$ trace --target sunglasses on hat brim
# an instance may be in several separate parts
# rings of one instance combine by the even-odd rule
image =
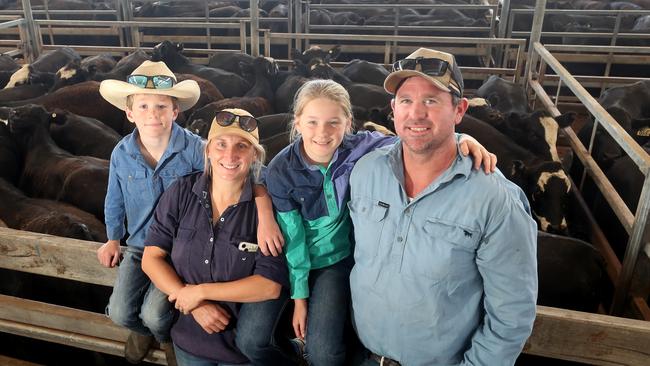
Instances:
[[[232,125],[237,120],[239,128],[247,132],[252,132],[257,128],[259,123],[257,119],[251,116],[242,116],[226,111],[220,111],[215,115],[215,119],[218,125],[225,127]]]
[[[412,70],[419,71],[429,76],[438,77],[444,76],[449,69],[452,75],[453,80],[460,84],[459,80],[463,79],[458,73],[457,69],[452,67],[447,61],[436,58],[430,58],[418,57],[411,59],[403,59],[398,61],[393,64],[393,72],[404,70]],[[454,89],[453,94],[459,94]],[[418,69],[418,64],[421,67]]]
[[[166,75],[155,75],[151,76],[134,74],[127,77],[127,83],[137,86],[141,88],[156,89],[168,89],[173,87],[176,82],[174,78],[170,76]],[[151,81],[151,83],[148,82]]]

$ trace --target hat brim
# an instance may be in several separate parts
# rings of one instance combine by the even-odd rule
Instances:
[[[200,96],[200,89],[197,82],[193,80],[185,80],[175,84],[172,88],[164,89],[158,89],[142,88],[126,82],[117,80],[103,80],[100,85],[99,91],[103,98],[116,107],[122,110],[126,110],[126,97],[135,94],[144,94],[165,95],[177,98],[178,102],[178,106],[181,111],[185,111],[195,105]]]
[[[405,79],[410,77],[419,76],[424,78],[432,82],[435,86],[443,91],[452,93],[456,91],[454,91],[435,78],[418,71],[414,70],[403,70],[391,73],[384,81],[384,89],[389,93],[394,95],[396,91],[397,86]]]

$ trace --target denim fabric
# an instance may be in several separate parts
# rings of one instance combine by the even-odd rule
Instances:
[[[126,244],[143,249],[146,232],[151,222],[155,207],[162,193],[178,178],[193,172],[202,171],[204,167],[203,143],[200,137],[186,130],[174,123],[172,127],[172,133],[167,148],[154,169],[146,163],[138,145],[138,130],[124,137],[113,150],[110,161],[109,178],[105,204],[105,220],[108,239],[119,240],[125,236],[124,220],[127,219],[129,237]]]
[[[118,275],[107,309],[108,314],[113,322],[141,334],[153,335],[158,342],[170,342],[170,330],[174,317],[174,309],[164,293],[157,289],[141,268],[142,250],[128,246],[118,268]]]
[[[537,291],[536,225],[530,214],[528,202],[522,190],[509,181],[499,172],[488,175],[473,169],[471,159],[458,154],[449,168],[411,200],[404,192],[404,168],[401,143],[392,147],[378,149],[362,158],[354,168],[351,177],[351,198],[349,204],[356,242],[354,253],[355,264],[350,276],[353,316],[356,330],[362,343],[371,351],[410,366],[447,365],[513,365],[532,329]]]
[[[174,343],[174,348],[176,356],[177,365],[182,366],[234,366],[234,364],[217,363],[212,361],[195,356],[183,350]],[[251,364],[245,363],[243,364],[237,364],[237,366],[251,366]]]
[[[295,365],[296,363],[294,359],[283,352],[278,345],[275,338],[276,327],[283,311],[288,302],[289,298],[287,289],[283,288],[280,297],[277,299],[259,302],[243,304],[240,310],[238,322],[236,328],[236,345],[245,356],[250,360],[252,365],[272,365],[276,366],[289,365]]]
[[[310,295],[308,299],[308,311],[307,322],[305,356],[309,364],[313,366],[329,366],[344,365],[346,358],[345,326],[350,300],[349,275],[352,265],[352,257],[349,257],[331,266],[310,271],[309,275]]]

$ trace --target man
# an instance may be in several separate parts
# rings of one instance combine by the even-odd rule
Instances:
[[[364,365],[394,366],[399,365],[513,365],[531,331],[534,319],[537,288],[536,253],[536,228],[524,193],[499,173],[488,175],[472,168],[472,160],[459,153],[453,127],[460,122],[468,106],[467,99],[463,98],[463,79],[452,54],[422,48],[394,64],[394,70],[385,81],[384,88],[395,97],[391,102],[399,143],[373,151],[358,162],[352,173],[350,210],[355,230],[355,265],[350,276],[354,323],[361,341],[371,353]]]

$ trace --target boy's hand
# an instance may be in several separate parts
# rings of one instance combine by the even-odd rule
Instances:
[[[201,302],[191,313],[196,322],[209,334],[217,333],[225,330],[228,324],[229,324],[230,316],[227,311],[215,303]]]
[[[496,170],[497,156],[491,153],[473,137],[462,133],[459,142],[461,153],[465,156],[471,154],[474,169],[479,169],[482,163],[486,174],[492,173]]]
[[[307,321],[307,314],[308,310],[307,299],[295,299],[294,302],[295,308],[294,306],[293,320],[292,322],[294,331],[297,338],[305,340]]]
[[[97,250],[97,257],[101,265],[109,268],[113,268],[119,263],[121,255],[120,248],[120,244],[119,240],[109,240]]]
[[[284,238],[280,229],[272,215],[271,215],[265,219],[260,218],[257,230],[257,235],[259,248],[265,256],[271,255],[277,256],[282,252],[282,248],[284,244]]]

